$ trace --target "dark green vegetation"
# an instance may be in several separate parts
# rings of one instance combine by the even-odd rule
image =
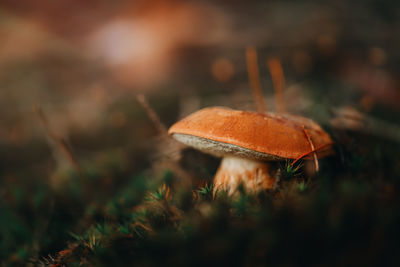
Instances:
[[[369,265],[400,264],[400,258],[398,254],[400,235],[400,154],[398,144],[359,133],[331,130],[336,142],[336,155],[320,161],[321,171],[309,180],[306,176],[304,161],[290,168],[289,162],[275,164],[280,170],[281,181],[277,190],[254,195],[243,192],[232,198],[221,192],[214,197],[209,182],[218,164],[217,160],[188,149],[182,151],[183,157],[178,163],[158,164],[162,162],[174,162],[159,156],[154,158],[155,145],[160,143],[157,154],[161,153],[166,145],[162,142],[143,145],[128,138],[129,132],[126,128],[126,136],[120,136],[121,142],[128,139],[125,150],[137,152],[124,153],[119,150],[107,149],[82,164],[83,174],[72,171],[61,171],[48,178],[32,174],[28,180],[26,170],[22,169],[5,172],[1,179],[0,256],[5,265],[19,265],[29,263],[40,266],[187,266],[191,265],[288,266],[296,265],[311,266]],[[144,138],[152,128],[140,107],[127,117],[136,123],[138,139]],[[75,137],[72,142],[90,144],[84,137]],[[190,178],[195,181],[192,186],[185,180]],[[107,147],[107,141],[105,137],[102,146]]]

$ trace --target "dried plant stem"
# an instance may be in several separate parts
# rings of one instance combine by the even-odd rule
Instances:
[[[145,96],[146,95],[140,94],[136,96],[138,101],[139,102],[146,112],[148,116],[161,135],[165,137],[168,137],[168,132],[165,126],[161,121],[156,113],[153,109],[149,104]]]
[[[271,75],[272,80],[275,93],[275,103],[277,111],[277,112],[282,113],[286,112],[286,108],[284,103],[283,94],[283,89],[285,85],[285,79],[282,66],[280,60],[276,58],[269,58],[267,61],[267,66]]]
[[[257,58],[257,53],[256,49],[252,46],[248,46],[246,49],[246,58],[248,75],[250,84],[252,91],[254,102],[256,106],[256,110],[261,113],[263,113],[267,111],[266,105],[262,91],[260,79],[258,63]]]
[[[311,150],[315,150],[315,147],[308,132],[307,131],[303,125],[303,131],[310,145],[311,149]],[[319,170],[319,164],[316,151],[313,152],[314,157],[315,169],[317,173]]]
[[[52,129],[46,116],[39,105],[34,105],[33,109],[39,119],[39,121],[45,130],[51,140],[56,144],[58,148],[61,152],[66,158],[71,165],[78,173],[82,175],[83,173],[81,168],[75,157],[69,147],[65,139],[57,135]]]

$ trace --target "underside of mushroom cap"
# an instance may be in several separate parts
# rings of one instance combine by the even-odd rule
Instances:
[[[332,141],[329,135],[316,123],[309,119],[300,116],[284,115],[271,113],[265,114],[254,112],[233,110],[228,108],[220,107],[212,107],[200,110],[192,114],[176,123],[169,129],[169,133],[180,142],[193,147],[207,153],[213,154],[217,156],[234,155],[241,157],[263,160],[272,160],[295,159],[311,151],[311,147],[304,131],[305,129],[312,140],[314,147],[318,149],[318,157],[323,157],[332,153]]]
[[[178,141],[186,145],[197,149],[205,153],[213,155],[217,157],[222,157],[232,155],[239,157],[252,159],[257,160],[274,161],[279,160],[283,160],[285,159],[275,155],[260,152],[256,151],[236,145],[222,142],[218,142],[213,140],[192,135],[182,134],[176,133],[171,135]]]

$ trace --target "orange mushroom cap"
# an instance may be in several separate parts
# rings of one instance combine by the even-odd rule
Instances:
[[[246,111],[240,111],[222,107],[211,107],[202,109],[192,114],[171,126],[168,133],[180,142],[198,149],[204,152],[220,156],[233,155],[260,160],[273,160],[296,159],[311,151],[310,144],[305,134],[304,129],[307,131],[317,151],[318,157],[323,157],[332,153],[332,140],[329,135],[318,124],[311,120],[300,116],[269,113],[261,113]],[[313,153],[309,153],[306,158],[311,158]]]

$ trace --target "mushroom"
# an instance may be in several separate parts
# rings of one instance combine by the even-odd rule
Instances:
[[[268,161],[277,161],[291,159],[295,160],[303,157],[307,159],[313,158],[310,154],[318,152],[318,157],[324,157],[332,152],[332,141],[330,137],[317,123],[304,117],[284,114],[280,115],[273,113],[264,113],[234,110],[226,107],[210,107],[199,110],[171,126],[168,132],[174,138],[180,142],[206,153],[223,158],[214,179],[214,190],[224,190],[231,195],[235,193],[241,183],[247,191],[257,192],[262,190],[275,188],[279,179],[271,176],[272,169]]]

